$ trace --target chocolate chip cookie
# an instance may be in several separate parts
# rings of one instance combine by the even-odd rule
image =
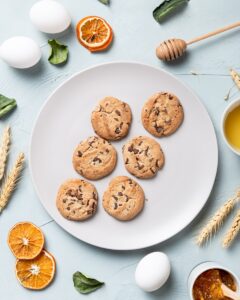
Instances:
[[[99,103],[92,113],[91,120],[93,128],[96,134],[105,139],[110,140],[117,140],[121,139],[127,135],[129,130],[132,118],[132,115],[130,107],[127,103],[121,101],[116,98],[112,97],[107,97],[102,100]]]
[[[154,139],[144,136],[138,136],[127,142],[123,147],[123,156],[126,169],[132,174],[137,177],[142,179],[154,177],[158,171],[163,167],[164,163],[164,155],[160,145]]]
[[[128,177],[124,176],[118,176],[113,179],[110,183],[108,187],[103,196],[103,206],[106,212],[113,217],[119,220],[123,221],[127,221],[132,219],[138,215],[142,210],[144,206],[145,197],[144,192],[140,185],[133,180]]]
[[[173,94],[166,92],[161,92],[155,94],[148,99],[143,108],[141,116],[142,118],[142,123],[144,127],[148,132],[157,137],[168,136],[175,132],[178,129],[182,122],[184,117],[184,113],[183,108],[178,98]]]
[[[81,142],[76,148],[74,152],[72,160],[74,169],[85,178],[93,180],[99,179],[111,173],[115,167],[117,160],[117,153],[114,147],[107,141],[99,137],[93,136]]]
[[[56,204],[59,211],[64,218],[71,220],[77,221],[81,221],[87,219],[91,217],[95,214],[97,208],[98,198],[97,192],[94,186],[90,183],[84,180],[76,179],[71,179],[64,182],[60,187],[57,195]]]

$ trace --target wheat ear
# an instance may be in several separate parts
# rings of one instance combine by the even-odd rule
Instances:
[[[13,167],[10,171],[4,183],[0,192],[0,213],[3,210],[9,201],[13,191],[15,188],[22,170],[24,163],[24,158],[25,158],[23,153],[20,153],[17,158]]]
[[[5,128],[3,132],[1,144],[0,151],[0,180],[2,179],[5,171],[5,169],[7,158],[9,151],[11,139],[11,133],[10,128],[9,126]]]
[[[238,234],[240,229],[240,211],[239,209],[233,221],[231,226],[225,235],[223,240],[222,243],[223,248],[228,248],[232,243]]]
[[[236,203],[239,198],[240,190],[238,190],[235,195],[222,205],[212,217],[209,221],[202,229],[199,233],[196,239],[197,246],[201,246],[212,237],[212,235],[216,233],[221,226],[223,222],[230,213],[234,207]]]
[[[240,89],[240,76],[234,69],[230,69],[230,74],[233,80],[239,89]]]

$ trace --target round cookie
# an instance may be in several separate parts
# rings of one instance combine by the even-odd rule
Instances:
[[[95,214],[97,208],[98,198],[97,192],[94,186],[90,183],[84,180],[78,179],[71,179],[64,182],[60,187],[58,191],[56,202],[57,207],[62,216],[67,219],[77,221],[81,221],[87,219],[91,217]]]
[[[173,94],[165,92],[160,92],[162,93],[157,93],[150,97],[144,105],[142,111],[141,117],[142,119],[142,123],[144,127],[148,132],[157,137],[166,136],[170,135],[178,129],[182,122],[184,117],[184,113],[183,108],[178,98]]]
[[[154,139],[144,136],[138,136],[127,142],[123,147],[123,153],[124,163],[126,168],[128,172],[139,178],[150,178],[156,175],[157,172],[163,167],[164,163],[164,155],[160,145]]]
[[[117,153],[114,147],[107,141],[99,137],[92,136],[81,142],[76,148],[74,152],[72,160],[74,169],[83,176],[88,179],[94,180],[99,179],[111,173],[115,167],[117,160]]]
[[[119,220],[123,221],[127,221],[132,219],[138,215],[142,210],[144,206],[145,197],[144,192],[140,185],[136,182],[128,177],[124,176],[119,176],[112,179],[108,187],[103,196],[103,206],[106,212],[113,217]]]
[[[98,105],[92,113],[91,118],[92,125],[94,130],[96,134],[105,139],[110,140],[117,140],[121,139],[127,135],[129,130],[132,118],[132,115],[130,107],[127,103],[121,101],[116,98],[112,97],[106,97],[100,101]]]

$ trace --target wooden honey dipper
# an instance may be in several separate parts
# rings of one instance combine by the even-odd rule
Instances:
[[[181,39],[175,39],[175,38],[164,41],[158,46],[156,50],[156,54],[158,58],[164,61],[170,61],[174,60],[183,55],[187,47],[187,46],[210,37],[234,28],[240,26],[240,22],[237,22],[219,29],[209,33],[203,35],[188,41],[187,42]]]

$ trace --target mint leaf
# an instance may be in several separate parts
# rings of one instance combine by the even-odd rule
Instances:
[[[0,118],[3,117],[15,108],[16,108],[17,104],[16,100],[12,98],[9,98],[1,94],[0,95]]]
[[[157,22],[161,23],[166,17],[181,6],[188,3],[189,0],[164,0],[153,12],[153,16]]]
[[[110,4],[110,0],[97,0],[103,4],[108,5]]]
[[[87,294],[92,292],[96,290],[101,287],[105,283],[92,278],[90,278],[86,276],[80,272],[75,272],[73,275],[73,281],[75,289],[79,292],[83,294]]]
[[[66,62],[68,58],[68,47],[55,40],[48,40],[48,44],[49,44],[51,48],[50,55],[48,59],[50,63],[56,65],[61,64]]]

